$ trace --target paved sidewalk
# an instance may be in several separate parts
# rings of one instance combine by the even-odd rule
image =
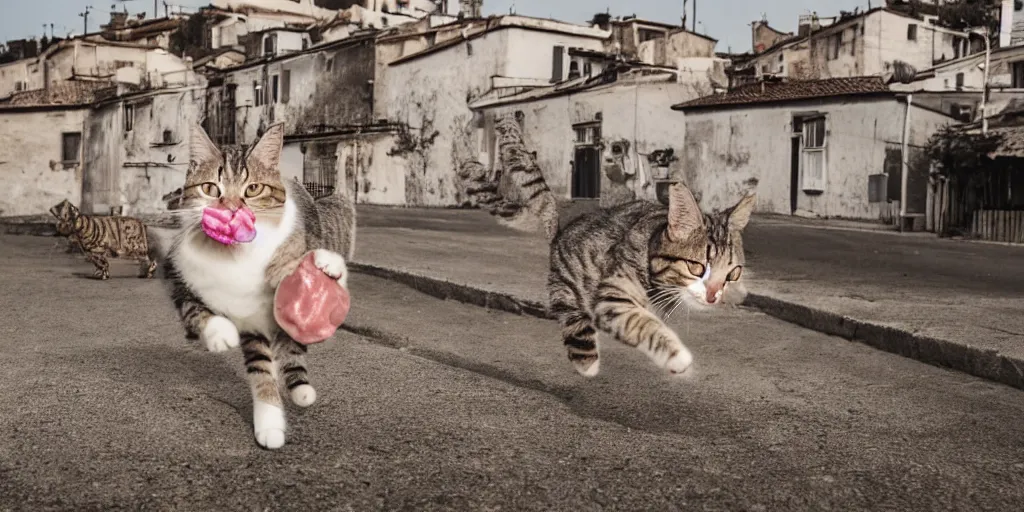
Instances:
[[[878,348],[1024,389],[1024,265],[1020,264],[1024,248],[976,244],[919,237],[899,237],[881,233],[817,229],[755,218],[747,230],[749,304],[782,319],[816,330],[866,342]],[[470,303],[540,315],[547,300],[544,288],[547,266],[547,245],[541,237],[501,228],[487,213],[469,210],[387,208],[360,206],[355,269],[407,282],[422,290]]]

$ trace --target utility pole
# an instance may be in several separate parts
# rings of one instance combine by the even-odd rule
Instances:
[[[84,12],[78,14],[84,19],[84,29],[83,36],[88,33],[88,21],[89,13],[92,8],[91,6],[86,6]]]
[[[693,21],[693,32],[696,33],[697,31],[697,0],[693,0],[693,7],[692,11]]]

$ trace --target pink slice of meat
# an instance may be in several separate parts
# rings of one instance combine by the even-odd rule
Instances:
[[[296,341],[303,344],[311,344],[321,342],[331,337],[344,322],[350,307],[350,296],[347,290],[334,279],[315,266],[314,254],[311,250],[304,255],[298,268],[291,274],[283,279],[276,290],[274,300],[274,316],[280,327]]]

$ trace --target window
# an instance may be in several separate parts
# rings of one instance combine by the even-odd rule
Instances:
[[[271,78],[271,95],[269,103],[273,104],[278,102],[279,96],[279,75],[273,75]]]
[[[842,32],[839,32],[831,37],[829,40],[831,45],[830,51],[828,55],[828,59],[831,60],[837,59],[839,56],[842,43]]]
[[[264,37],[264,56],[273,56],[276,52],[277,34],[269,34]]]
[[[62,134],[62,163],[65,169],[77,166],[79,163],[82,137],[81,132],[67,132]]]
[[[918,24],[909,24],[907,30],[907,41],[917,41],[917,32]]]
[[[569,67],[568,80],[572,80],[580,77],[579,63],[574,60],[570,62]]]
[[[590,123],[586,124],[574,125],[575,138],[574,142],[578,145],[595,145],[599,143],[601,139],[601,127],[600,123]]]
[[[965,76],[963,72],[962,72],[955,74],[956,84],[956,90],[962,90],[964,86]]]
[[[262,106],[265,102],[264,91],[262,86],[259,81],[253,81],[254,97],[254,106]]]
[[[558,46],[554,46],[552,52],[552,68],[551,83],[557,83],[563,81],[563,62],[565,50],[565,46]]]
[[[826,164],[826,147],[827,139],[825,117],[804,119],[802,126],[802,154],[800,170],[802,187],[804,191],[822,192],[825,188]]]
[[[333,69],[334,60],[333,57],[326,59],[325,70],[330,73]]]
[[[592,64],[589,62],[585,62],[583,66],[583,72],[584,76],[591,76],[592,74]]]
[[[641,43],[655,39],[656,39],[664,35],[664,33],[660,31],[647,29],[639,29],[639,42]]]
[[[124,132],[130,132],[133,130],[135,117],[135,107],[133,104],[125,103],[124,106]]]
[[[1015,62],[1011,64],[1011,88],[1024,88],[1024,61],[1020,62]]]
[[[285,104],[289,103],[290,95],[290,70],[282,70],[281,79],[281,102]]]

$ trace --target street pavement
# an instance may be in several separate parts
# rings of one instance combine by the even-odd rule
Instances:
[[[54,249],[53,238],[0,236],[2,308],[0,359],[0,510],[873,510],[1019,510],[1024,502],[1024,440],[1020,435],[1023,392],[806,330],[749,310],[727,309],[712,313],[678,313],[672,324],[696,355],[696,376],[688,380],[666,376],[635,351],[612,343],[603,345],[602,374],[592,380],[577,376],[565,358],[554,322],[434,299],[396,283],[354,273],[351,279],[353,306],[344,332],[311,349],[310,367],[320,399],[309,411],[290,410],[289,442],[280,451],[262,451],[251,438],[250,400],[239,353],[211,354],[184,340],[161,281],[135,279],[135,265],[114,262],[111,281],[89,280],[90,264]]]
[[[1024,359],[1024,247],[945,240],[921,234],[904,235],[877,231],[842,229],[819,229],[820,224],[754,217],[743,234],[748,263],[743,276],[750,291],[802,306],[976,349],[981,353],[1000,354],[1018,362]],[[445,209],[414,209],[360,206],[356,261],[464,283],[490,291],[502,291],[546,305],[547,299],[544,286],[548,263],[548,244],[538,235],[520,233],[498,226],[495,218],[481,211]],[[1024,375],[1023,367],[1014,370]]]

